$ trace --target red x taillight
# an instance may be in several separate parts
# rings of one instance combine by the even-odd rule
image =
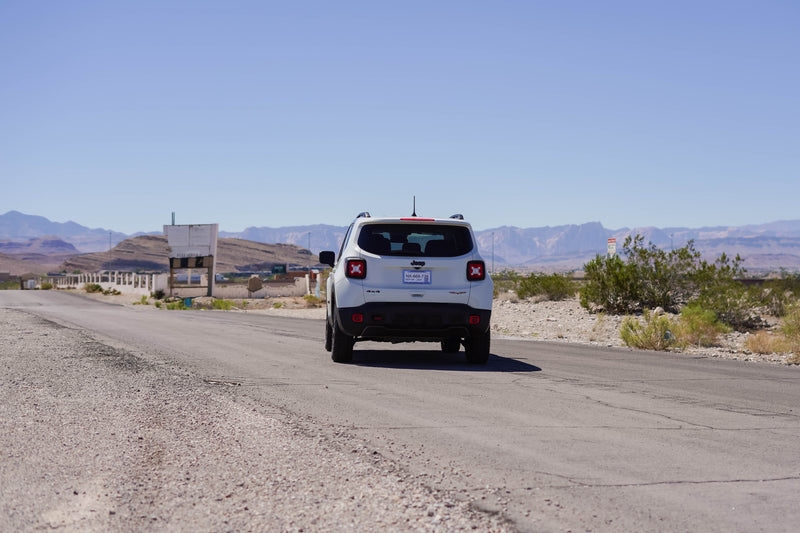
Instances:
[[[346,277],[350,278],[359,279],[364,279],[366,276],[366,261],[361,259],[348,259],[346,263]]]
[[[467,264],[467,279],[470,281],[480,281],[485,279],[486,275],[485,269],[485,265],[483,261],[469,261]]]

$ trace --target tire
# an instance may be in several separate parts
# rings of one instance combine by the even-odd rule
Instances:
[[[443,353],[457,353],[460,349],[461,344],[461,340],[457,337],[451,337],[441,341],[441,349]]]
[[[325,331],[325,350],[330,352],[332,348],[332,327],[330,322],[326,316]]]
[[[341,363],[346,363],[352,361],[354,341],[353,337],[346,334],[339,328],[336,317],[338,315],[334,307],[331,328],[332,332],[331,341],[331,357],[334,362]]]
[[[486,331],[485,333],[475,334],[466,341],[465,349],[467,361],[472,364],[485,364],[487,361],[490,354],[490,331]]]

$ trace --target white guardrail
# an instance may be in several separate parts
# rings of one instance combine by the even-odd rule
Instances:
[[[98,284],[104,290],[115,290],[125,295],[148,296],[160,290],[170,297],[169,274],[141,274],[114,271],[110,272],[75,274],[65,274],[61,276],[51,277],[42,280],[60,289],[73,288],[82,288],[87,284]],[[311,294],[314,283],[306,276],[275,282],[264,282],[262,289],[251,293],[244,284],[227,284],[216,282],[212,293],[215,298],[253,298],[257,299],[271,297],[301,296]],[[207,292],[205,275],[196,288],[184,285],[172,289],[172,297],[191,297],[206,296]]]

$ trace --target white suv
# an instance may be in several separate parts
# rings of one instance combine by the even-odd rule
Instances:
[[[325,344],[335,362],[348,362],[352,360],[354,343],[363,340],[397,342],[427,341],[440,342],[443,352],[456,353],[464,344],[467,361],[484,365],[490,353],[490,322],[493,292],[493,284],[486,271],[485,263],[479,254],[471,227],[460,214],[444,219],[412,217],[373,218],[367,213],[361,213],[347,230],[337,259],[333,250],[319,253],[319,261],[333,268],[327,282],[327,312]]]

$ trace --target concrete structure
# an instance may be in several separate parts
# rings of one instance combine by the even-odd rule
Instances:
[[[96,273],[70,274],[42,279],[50,283],[57,289],[80,288],[87,284],[98,284],[105,290],[116,290],[123,294],[149,297],[158,290],[169,293],[169,274],[137,274],[129,272],[108,271]],[[312,293],[312,281],[306,275],[289,280],[276,282],[272,281],[264,282],[261,290],[250,292],[246,284],[215,285],[215,298],[237,299],[294,296],[301,296]],[[173,296],[181,298],[207,296],[208,277],[203,275],[199,285],[178,287],[173,287]]]
[[[53,277],[47,279],[54,287],[63,289],[68,287],[81,288],[87,284],[98,284],[105,290],[115,289],[123,294],[150,296],[154,292],[158,290],[168,291],[168,274],[138,274],[130,272],[108,271],[107,272],[74,274],[65,274],[61,276]]]

